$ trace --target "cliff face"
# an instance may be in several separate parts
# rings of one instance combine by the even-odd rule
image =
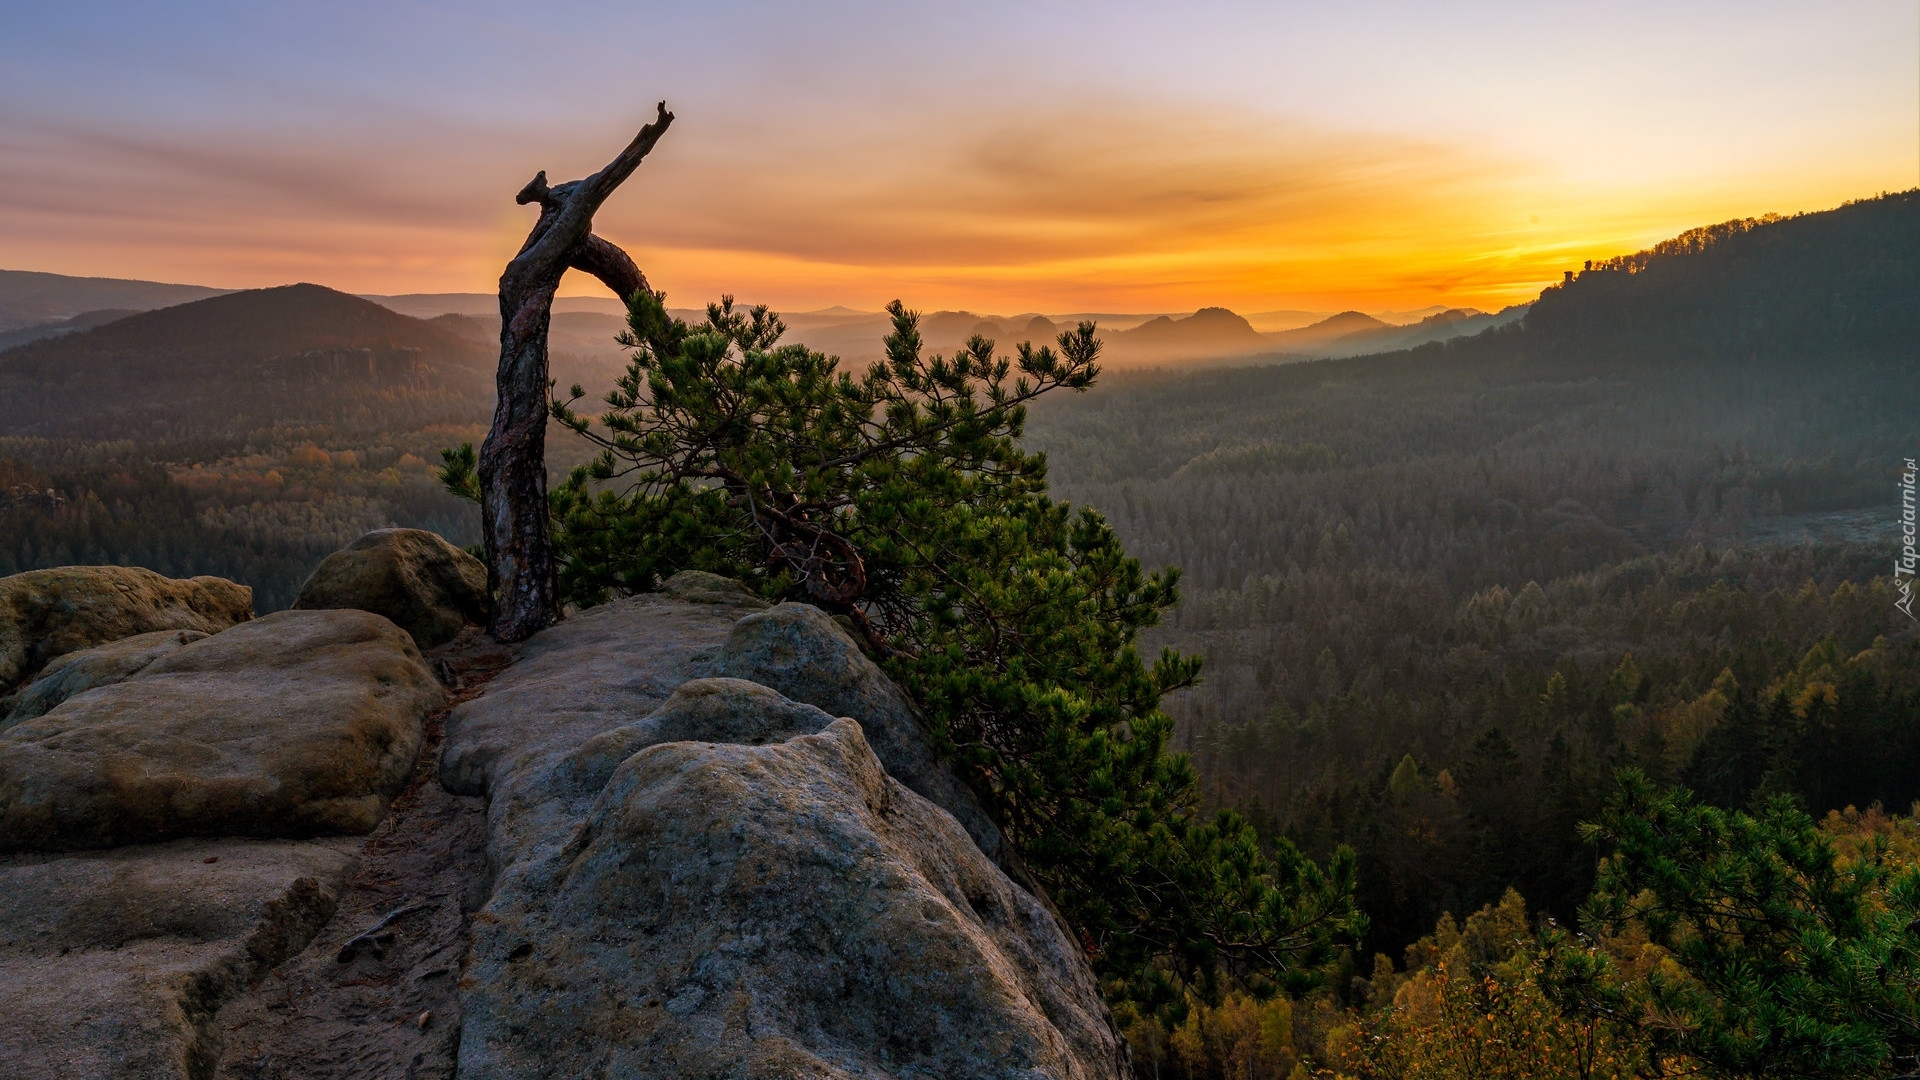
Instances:
[[[0,892],[0,966],[24,998],[0,1025],[0,1070],[11,1076],[763,1076],[1122,1077],[1126,1055],[1080,950],[1047,904],[1022,884],[1017,861],[970,791],[936,759],[907,699],[829,618],[804,605],[766,606],[723,579],[683,574],[665,592],[593,608],[508,651],[468,633],[423,658],[453,688],[453,711],[433,713],[437,692],[375,697],[408,735],[391,749],[417,754],[415,778],[371,837],[285,838],[287,816],[173,815],[207,840],[132,829],[150,844],[62,855],[53,826],[0,839]],[[9,743],[47,729],[138,741],[138,725],[184,732],[199,708],[191,697],[142,695],[138,673],[102,686],[78,685],[33,720],[0,733],[0,761],[28,762]],[[301,733],[303,762],[317,754],[315,683],[266,664],[206,676],[248,689],[207,693],[222,732],[243,729],[230,703],[248,700],[259,745],[273,745],[282,726]],[[298,781],[242,775],[275,767],[273,754],[236,752],[179,766],[208,789],[290,793]],[[375,614],[295,611],[277,619],[373,619],[393,670],[423,663],[405,635]],[[166,657],[213,647],[234,630],[189,639]],[[111,748],[65,768],[113,770]],[[31,784],[0,787],[0,820]],[[339,740],[344,752],[365,754],[365,725]],[[58,819],[66,804],[40,799],[33,812]],[[116,704],[150,698],[145,719]],[[383,809],[396,781],[385,778],[375,795]]]

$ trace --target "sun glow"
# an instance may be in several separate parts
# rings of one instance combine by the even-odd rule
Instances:
[[[238,22],[190,4],[162,19],[134,5],[92,22],[49,8],[23,13],[0,56],[0,267],[249,287],[308,280],[366,293],[488,291],[530,223],[510,197],[536,168],[570,179],[603,164],[665,92],[681,118],[650,160],[600,213],[599,230],[639,254],[651,279],[683,303],[731,293],[795,311],[841,304],[870,310],[898,295],[921,307],[1001,311],[1412,308],[1438,303],[1491,309],[1526,300],[1583,260],[1627,253],[1688,228],[1732,218],[1815,209],[1916,183],[1915,11],[1887,0],[1847,0],[1820,17],[1789,6],[1643,11],[1630,23],[1601,13],[1504,4],[1475,22],[1432,7],[1379,1],[1352,6],[1210,4],[1197,18],[1127,3],[1098,14],[1067,4],[874,18],[834,5],[806,17],[758,4],[725,16],[587,4],[604,33],[564,45],[520,16],[263,9]],[[725,30],[729,63],[710,63],[695,49],[653,50],[639,67],[618,42],[708,40]]]

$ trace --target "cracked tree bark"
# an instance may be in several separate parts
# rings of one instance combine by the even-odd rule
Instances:
[[[570,267],[594,275],[624,301],[650,288],[640,269],[620,247],[591,233],[593,215],[614,190],[632,174],[674,119],[661,101],[656,116],[609,165],[587,178],[549,187],[543,170],[516,197],[518,204],[538,203],[541,212],[527,239],[500,277],[501,344],[495,415],[478,460],[483,532],[493,605],[489,631],[500,642],[520,641],[561,618],[548,518],[545,434],[549,410],[548,338],[552,301],[562,276]]]

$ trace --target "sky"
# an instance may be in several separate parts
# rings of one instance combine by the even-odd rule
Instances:
[[[1525,300],[1584,260],[1631,252],[1690,227],[1771,212],[1794,213],[1920,184],[1920,6],[1909,0],[1570,2],[1465,2],[901,3],[244,3],[0,3],[0,267],[246,288],[309,280],[358,293],[489,292],[533,217],[511,197],[540,168],[558,182],[603,166],[664,98],[677,118],[649,159],[599,213],[596,231],[627,248],[675,305],[726,294],[796,312],[840,304],[869,311],[898,296],[916,308],[1011,312],[1410,309],[1438,303],[1491,309]],[[593,294],[596,283],[571,274],[562,293]]]

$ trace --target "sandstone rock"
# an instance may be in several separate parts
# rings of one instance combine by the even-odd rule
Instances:
[[[955,816],[982,852],[1026,884],[999,829],[975,795],[934,752],[930,736],[908,698],[831,618],[814,606],[786,602],[765,612],[745,616],[735,624],[714,664],[715,674],[749,680],[770,687],[788,698],[815,706],[834,716],[858,719],[871,747],[892,777]]]
[[[475,921],[475,946],[465,983],[460,1068],[462,1078],[625,1076],[793,1077],[1121,1077],[1125,1053],[1084,961],[1047,910],[982,856],[952,817],[887,776],[854,722],[837,719],[820,732],[761,747],[685,740],[655,744],[630,757],[614,772],[573,841],[544,862],[516,866]],[[708,689],[744,701],[737,686]]]
[[[740,613],[726,605],[686,603],[655,593],[615,601],[575,614],[523,643],[518,661],[494,679],[485,695],[460,705],[449,715],[440,766],[440,781],[450,793],[493,796],[513,775],[538,773],[600,732],[640,720],[659,706],[682,683],[711,673],[711,662]]]
[[[216,577],[173,580],[146,569],[113,566],[84,566],[31,571],[0,579],[0,689],[11,688],[62,654],[153,631],[187,629],[213,633],[252,618],[252,589]]]
[[[452,639],[465,625],[485,623],[488,609],[488,582],[486,565],[434,533],[415,529],[387,529],[370,532],[323,560],[302,586],[293,608],[302,610],[359,609],[385,616],[412,636],[420,648],[429,648]]]
[[[160,656],[208,636],[198,630],[171,630],[141,634],[92,648],[64,654],[54,660],[12,700],[11,712],[0,718],[0,729],[42,715],[69,698],[92,688],[119,682],[143,669]]]
[[[663,582],[661,592],[686,602],[728,605],[749,609],[763,609],[772,605],[735,580],[707,572],[687,570],[678,572]]]
[[[383,617],[360,611],[278,612],[171,651],[122,681],[73,696],[49,712],[0,731],[0,851],[77,849],[204,835],[301,836],[368,832],[411,771],[423,739],[422,718],[445,699],[410,638]]]
[[[563,758],[553,771],[549,791],[556,796],[578,795],[597,796],[620,765],[642,749],[664,742],[695,741],[758,745],[824,730],[835,718],[815,707],[789,700],[766,686],[737,678],[693,679],[679,686],[661,707],[638,722],[606,731],[589,739]]]
[[[0,859],[0,986],[6,987],[6,1007],[0,1010],[0,1076],[21,1080],[85,1077],[118,1080],[186,1080],[209,1075],[220,1048],[213,1014],[222,1001],[300,949],[330,916],[354,861],[350,849],[340,841],[186,840],[165,844],[68,855],[18,855]]]
[[[835,626],[808,607],[740,615],[744,604],[680,599],[666,591],[588,609],[527,641],[520,660],[449,717],[439,776],[450,791],[487,795],[491,897],[475,918],[475,957],[462,984],[461,1076],[1120,1076],[1125,1054],[1083,956],[1042,902],[1010,881],[949,814],[889,777],[856,725],[737,674],[747,671],[874,717],[876,727],[915,723],[903,697]],[[676,591],[703,598],[728,592],[709,582]],[[647,761],[685,764],[643,770]]]
[[[439,771],[442,787],[457,795],[485,795],[488,800],[488,859],[490,876],[497,880],[507,868],[565,843],[581,821],[595,791],[581,791],[554,773],[574,752],[600,734],[643,720],[681,685],[710,672],[712,658],[740,613],[736,607],[678,601],[658,593],[617,600],[572,616],[522,643],[519,660],[492,680],[485,695],[457,706],[448,717]]]

